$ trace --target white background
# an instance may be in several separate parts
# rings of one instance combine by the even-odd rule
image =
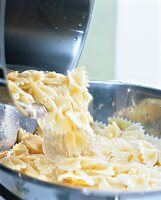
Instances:
[[[115,79],[138,84],[144,84],[161,88],[161,0],[95,0],[95,4],[91,23],[86,43],[79,65],[85,65],[91,79],[96,80],[102,80],[106,81],[111,79]]]
[[[116,24],[117,26],[116,34],[117,32],[116,41],[116,55],[115,74],[115,78],[121,80],[130,82],[141,83],[157,87],[161,87],[161,0],[117,0],[117,20]]]

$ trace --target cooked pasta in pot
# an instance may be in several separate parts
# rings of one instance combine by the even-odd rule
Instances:
[[[156,137],[150,136],[145,133],[144,129],[140,123],[134,123],[122,118],[109,118],[107,124],[103,124],[94,120],[88,111],[88,106],[92,98],[88,91],[88,79],[87,74],[84,68],[78,68],[68,72],[67,76],[53,72],[27,71],[21,73],[17,72],[9,72],[8,77],[9,87],[18,106],[30,106],[33,104],[41,104],[46,110],[45,114],[37,119],[38,126],[33,134],[20,129],[18,135],[18,141],[16,145],[8,151],[0,153],[0,162],[5,165],[15,170],[19,171],[35,178],[50,182],[64,184],[77,187],[85,187],[112,190],[148,190],[161,188],[161,140]]]

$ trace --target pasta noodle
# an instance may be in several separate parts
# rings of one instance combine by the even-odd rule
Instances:
[[[67,76],[53,72],[32,71],[16,72],[10,72],[8,75],[9,86],[18,107],[26,106],[25,107],[35,104],[41,104],[47,110],[45,115],[37,119],[38,125],[34,133],[28,133],[24,130],[20,129],[18,135],[18,142],[11,150],[0,153],[0,162],[8,167],[39,179],[53,183],[65,184],[70,186],[79,187],[85,187],[110,190],[148,190],[161,188],[161,141],[159,138],[146,134],[141,124],[132,122],[120,117],[116,118],[109,118],[107,125],[94,120],[88,111],[88,106],[92,98],[88,91],[88,77],[84,68],[78,68],[68,72]]]

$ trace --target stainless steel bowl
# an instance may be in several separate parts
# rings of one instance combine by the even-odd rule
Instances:
[[[106,122],[107,117],[115,115],[123,115],[134,121],[141,120],[147,131],[153,134],[160,136],[161,132],[161,90],[152,88],[145,87],[129,84],[113,82],[91,82],[90,85],[89,90],[92,95],[94,99],[90,106],[90,111],[93,116],[95,120]],[[0,195],[4,196],[7,200],[7,195],[11,199],[18,197],[24,199],[34,200],[37,199],[42,200],[46,199],[59,200],[98,200],[96,199],[105,200],[135,200],[133,199],[142,200],[149,200],[153,198],[157,200],[161,199],[161,190],[155,191],[135,191],[137,192],[115,191],[111,192],[107,190],[105,191],[83,188],[73,188],[44,182],[19,173],[0,165],[0,181],[1,185],[0,190]],[[26,127],[26,118],[25,121],[23,117],[16,114],[18,122],[20,126]],[[33,120],[29,119],[27,123],[30,123],[30,127],[34,128],[35,124]],[[13,107],[5,110],[4,113],[9,111],[15,113],[15,108]],[[7,124],[7,119],[1,116],[0,121]],[[155,112],[155,116],[149,118],[148,113],[152,113]],[[152,103],[154,103],[154,107],[150,104],[152,99]],[[129,116],[129,112],[135,113],[130,115]],[[143,102],[144,107],[140,107]],[[150,100],[150,103],[144,103]],[[12,119],[11,122],[15,123]],[[136,116],[136,119],[133,117]],[[128,109],[132,109],[132,111]]]

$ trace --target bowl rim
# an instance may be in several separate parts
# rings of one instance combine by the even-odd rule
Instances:
[[[89,82],[90,86],[93,85],[97,84],[106,85],[111,85],[109,84],[113,85],[124,86],[128,87],[127,86],[131,87],[135,87],[143,89],[153,90],[157,92],[161,92],[161,88],[147,85],[145,84],[139,84],[127,82],[116,80],[103,81],[95,80],[93,82],[93,80]]]
[[[31,182],[36,185],[46,187],[50,189],[52,189],[54,188],[58,190],[62,190],[63,192],[74,193],[77,195],[91,196],[110,197],[117,196],[119,197],[124,195],[125,196],[132,196],[134,197],[140,195],[140,196],[145,195],[161,195],[161,189],[155,190],[133,190],[135,191],[130,190],[126,191],[127,190],[117,190],[115,191],[95,189],[89,188],[85,188],[68,186],[61,184],[52,183],[41,180],[35,178],[22,173],[11,169],[1,164],[0,165],[0,170],[4,171],[6,173],[10,174],[11,176],[18,177],[24,181]],[[129,83],[118,81],[90,81],[90,86],[88,87],[94,86],[99,84],[102,85],[113,85],[135,87],[149,90],[153,90],[153,92],[160,93],[161,96],[161,89],[153,87],[145,86],[138,84]]]

